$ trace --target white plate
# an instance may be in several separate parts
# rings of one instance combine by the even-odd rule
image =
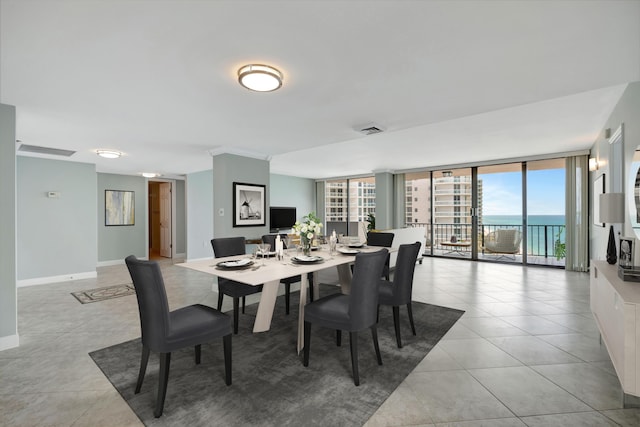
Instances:
[[[227,269],[235,269],[247,267],[253,264],[253,261],[249,259],[245,258],[244,259],[220,262],[215,266]]]
[[[354,255],[360,253],[360,250],[356,249],[344,248],[338,248],[337,251],[343,254],[352,255]]]
[[[301,256],[296,256],[292,257],[292,261],[298,263],[313,263],[320,262],[324,260],[322,257],[318,256],[309,256],[299,255]]]

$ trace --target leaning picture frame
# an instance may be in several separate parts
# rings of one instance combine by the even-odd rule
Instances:
[[[239,227],[262,226],[266,224],[265,211],[266,203],[265,199],[266,185],[233,182],[233,227]]]
[[[619,240],[619,266],[625,268],[629,268],[633,267],[634,263],[635,239],[634,237],[621,237]]]
[[[135,225],[135,191],[111,190],[105,190],[105,226],[131,226]]]
[[[605,227],[606,225],[600,219],[600,195],[605,193],[605,175],[604,173],[598,177],[594,180],[593,193],[593,220],[595,226]]]

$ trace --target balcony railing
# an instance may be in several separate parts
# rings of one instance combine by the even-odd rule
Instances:
[[[556,254],[557,247],[556,243],[557,239],[561,245],[565,244],[565,238],[564,225],[550,224],[545,224],[541,225],[527,225],[527,255],[536,257],[553,258],[564,257],[564,254]],[[433,224],[434,230],[433,242],[436,248],[446,249],[440,246],[440,242],[450,242],[452,235],[459,241],[472,241],[472,226],[469,224],[437,223]],[[515,229],[522,232],[522,225],[518,225],[497,224],[495,225],[479,225],[478,246],[479,251],[484,245],[484,240],[485,236],[498,229]],[[430,225],[425,223],[411,223],[405,225],[408,227],[427,227],[427,239],[430,232]],[[465,249],[470,252],[471,248]]]

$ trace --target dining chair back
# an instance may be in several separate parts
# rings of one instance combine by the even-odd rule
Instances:
[[[350,336],[351,361],[352,365],[354,384],[359,385],[357,332],[367,329],[371,330],[376,356],[379,365],[383,365],[379,348],[377,335],[376,320],[378,300],[378,284],[383,266],[388,253],[388,249],[381,249],[380,251],[368,253],[360,253],[356,255],[353,277],[351,283],[351,293],[347,295],[337,293],[319,299],[305,306],[304,323],[304,345],[303,366],[309,366],[311,323],[336,330],[336,345],[341,346],[341,331],[348,331]]]
[[[246,301],[246,296],[261,292],[263,287],[262,285],[255,286],[246,284],[228,279],[218,277],[218,300],[217,309],[221,311],[223,300],[223,296],[226,295],[233,298],[233,316],[234,322],[233,324],[234,334],[238,334],[239,314],[239,299],[242,298],[242,312],[245,313]],[[245,237],[231,237],[227,238],[215,238],[210,241],[216,258],[240,255],[246,254],[246,250]]]
[[[373,232],[371,231],[367,233],[367,245],[372,246],[387,247],[391,247],[395,236],[394,233],[386,232]],[[387,257],[381,276],[388,280],[390,276],[390,253]]]
[[[228,316],[208,306],[196,304],[170,311],[163,279],[159,265],[154,261],[139,260],[131,254],[125,260],[136,291],[140,318],[142,349],[140,368],[135,390],[135,395],[140,392],[143,382],[151,350],[160,354],[160,367],[158,391],[154,413],[155,417],[160,417],[163,412],[167,388],[171,356],[171,352],[190,346],[195,346],[195,363],[199,365],[201,356],[201,345],[223,337],[225,365],[225,383],[231,385],[231,321]]]
[[[381,280],[379,284],[379,305],[392,305],[395,331],[397,344],[398,348],[402,348],[401,338],[399,324],[399,305],[406,305],[413,335],[416,335],[411,303],[412,301],[412,290],[415,267],[421,245],[420,241],[416,243],[400,245],[395,269],[393,283],[386,280]]]

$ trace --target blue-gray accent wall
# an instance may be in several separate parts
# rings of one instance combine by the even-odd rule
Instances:
[[[15,120],[16,112],[14,106],[0,104],[0,193],[2,197],[2,203],[0,203],[0,350],[18,345],[17,324],[16,260],[16,181]]]
[[[91,164],[18,156],[17,161],[17,185],[18,241],[17,246],[18,280],[96,272],[97,237],[95,216],[97,194],[95,165]],[[49,197],[48,192],[58,193],[57,197]]]
[[[122,175],[97,173],[97,201],[98,247],[98,262],[106,262],[123,261],[127,256],[132,254],[138,257],[145,257],[148,251],[146,247],[147,235],[146,209],[147,205],[147,181],[141,177]],[[131,226],[105,226],[105,190],[135,191],[135,224]]]

